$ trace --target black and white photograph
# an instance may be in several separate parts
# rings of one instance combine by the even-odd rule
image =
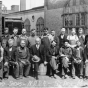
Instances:
[[[0,88],[88,88],[88,0],[0,0]]]

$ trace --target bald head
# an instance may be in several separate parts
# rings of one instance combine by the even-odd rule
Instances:
[[[37,45],[40,45],[41,44],[41,40],[38,36],[35,41]]]
[[[24,29],[26,28],[22,29],[22,34],[24,34],[25,36],[26,32],[26,29]]]

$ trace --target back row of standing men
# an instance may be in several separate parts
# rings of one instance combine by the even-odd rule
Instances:
[[[1,64],[1,68],[3,67],[4,73],[5,78],[8,78],[9,72],[9,67],[12,65],[14,69],[14,74],[16,79],[17,78],[18,79],[19,77],[22,78],[23,74],[26,78],[29,74],[31,63],[34,63],[35,71],[35,76],[37,80],[38,78],[38,71],[39,65],[40,63],[44,63],[45,66],[48,62],[50,65],[50,66],[52,69],[53,70],[51,75],[53,76],[58,72],[57,68],[57,64],[58,64],[56,60],[59,58],[61,58],[62,70],[62,78],[65,78],[65,70],[69,70],[68,62],[72,61],[71,62],[72,66],[72,77],[75,78],[75,63],[79,64],[80,71],[79,76],[81,79],[83,76],[83,65],[85,61],[85,77],[88,78],[88,58],[87,49],[88,45],[87,40],[88,42],[88,36],[83,35],[83,29],[81,28],[79,28],[79,33],[80,34],[76,35],[76,31],[73,27],[70,35],[66,35],[65,32],[65,28],[62,28],[61,30],[61,34],[57,37],[54,30],[51,31],[51,35],[50,33],[49,35],[48,28],[44,28],[44,34],[41,38],[41,39],[36,36],[36,30],[34,29],[31,30],[31,35],[28,37],[26,34],[26,29],[22,29],[22,34],[18,36],[17,33],[18,33],[18,29],[16,28],[14,28],[13,33],[12,35],[9,35],[8,30],[9,32],[8,28],[5,28],[5,33],[2,37],[1,40],[2,46],[4,50],[4,56],[1,54],[3,56],[3,60]],[[39,62],[35,63],[33,62],[31,58],[34,58],[34,60],[39,59],[40,59]],[[2,71],[0,75],[1,77],[2,80]],[[25,68],[25,72],[24,70],[23,68]],[[3,66],[2,65],[3,63]]]

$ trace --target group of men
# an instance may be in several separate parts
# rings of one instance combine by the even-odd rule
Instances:
[[[55,75],[60,71],[63,79],[67,78],[66,77],[66,74],[71,73],[72,78],[75,79],[75,76],[78,75],[81,80],[84,76],[87,80],[88,78],[88,52],[87,54],[88,48],[88,36],[83,34],[83,29],[81,28],[79,28],[77,35],[76,33],[76,29],[74,28],[72,28],[71,33],[68,35],[66,35],[66,29],[64,28],[61,29],[61,32],[59,36],[57,36],[54,30],[53,31],[52,29],[50,34],[48,28],[44,28],[44,35],[40,37],[36,36],[36,30],[34,29],[31,30],[31,32],[30,36],[27,36],[26,33],[26,29],[22,29],[22,33],[21,35],[17,35],[18,33],[18,28],[14,28],[13,30],[13,34],[11,35],[9,35],[9,29],[7,28],[5,28],[4,33],[0,39],[0,80],[4,79],[2,78],[8,79],[10,73],[17,79],[25,77],[28,77],[31,70],[29,69],[33,68],[34,72],[34,76],[38,81],[38,76],[39,66],[41,63],[48,67],[49,65],[49,69],[46,70],[50,70],[49,76],[56,78]],[[61,69],[59,70],[59,65],[61,65]],[[33,65],[35,67],[32,67],[32,63]],[[85,70],[84,68],[85,65]]]

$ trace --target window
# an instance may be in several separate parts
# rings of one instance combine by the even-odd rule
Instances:
[[[76,26],[79,26],[80,24],[80,14],[76,14]]]
[[[85,13],[81,13],[81,25],[85,25]]]
[[[44,24],[44,20],[41,16],[40,18],[38,18],[36,25],[36,30],[37,28],[36,33],[37,31],[37,36],[42,36],[43,34]]]
[[[64,26],[68,26],[68,24],[69,24],[67,15],[65,15],[64,18]]]
[[[65,15],[64,18],[64,26],[72,26],[73,25],[72,16],[73,15]]]
[[[30,23],[29,19],[26,19],[24,23],[24,27],[27,31],[27,34],[30,35]]]

